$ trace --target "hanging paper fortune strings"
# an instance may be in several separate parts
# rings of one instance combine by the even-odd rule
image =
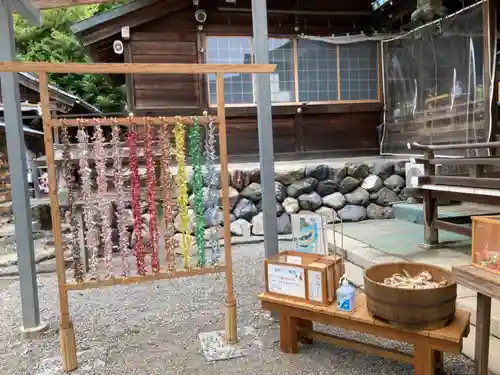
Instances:
[[[75,214],[76,212],[76,200],[73,191],[73,187],[74,181],[71,160],[70,142],[69,141],[68,130],[64,123],[63,124],[61,134],[63,145],[63,166],[62,164],[63,171],[63,175],[68,191],[68,202],[69,208],[65,213],[66,223],[70,226],[71,238],[68,247],[73,258],[73,266],[74,276],[77,282],[83,282],[83,271],[80,256],[79,232],[78,225]]]
[[[170,170],[170,161],[171,157],[170,142],[168,128],[168,123],[164,121],[160,130],[160,149],[161,155],[160,164],[161,168],[160,185],[163,201],[163,218],[165,231],[164,236],[165,258],[167,266],[167,270],[172,273],[175,269],[175,243],[174,239],[175,229],[173,224],[172,201],[172,197],[171,193],[172,187],[172,176]]]
[[[92,193],[91,169],[89,163],[89,155],[90,151],[89,146],[89,136],[84,126],[79,126],[77,134],[78,142],[78,148],[80,153],[79,168],[79,172],[81,179],[81,188],[82,200],[85,202],[83,208],[84,212],[85,240],[91,256],[90,268],[91,274],[94,278],[97,277],[97,269],[99,246],[99,232],[96,220],[98,212],[96,201]]]
[[[137,154],[137,131],[130,130],[128,134],[127,140],[129,151],[129,161],[131,172],[132,207],[133,221],[133,253],[136,258],[137,272],[140,275],[145,275],[144,250],[144,244],[143,240],[141,216],[140,201],[140,181]]]
[[[188,269],[189,263],[189,250],[190,246],[189,229],[188,204],[188,190],[185,163],[185,148],[184,144],[185,140],[185,127],[180,118],[179,117],[174,129],[175,143],[175,151],[177,163],[177,176],[178,198],[181,232],[182,236],[180,245],[184,260],[183,258],[184,267]]]
[[[194,198],[194,208],[196,220],[195,227],[195,238],[198,256],[198,265],[203,267],[206,263],[205,254],[205,246],[204,233],[205,229],[204,210],[204,197],[203,184],[202,167],[201,142],[200,127],[198,123],[198,119],[194,116],[193,120],[193,124],[188,130],[188,139],[189,137],[188,148],[189,154],[191,161],[193,173],[193,177],[192,181]]]
[[[205,159],[206,175],[208,180],[207,209],[214,213],[217,212],[217,209],[219,197],[219,185],[218,176],[215,168],[216,156],[216,129],[213,121],[210,118],[209,121],[206,132],[205,149]],[[221,250],[219,241],[220,237],[220,226],[216,219],[214,221],[215,226],[213,230],[209,232],[208,242],[212,252],[212,264],[215,265],[219,263]],[[203,112],[206,117],[208,112]]]
[[[119,239],[119,247],[122,265],[122,276],[129,276],[129,268],[127,258],[129,253],[128,248],[129,236],[127,228],[126,208],[125,199],[124,181],[123,160],[122,150],[120,144],[120,127],[115,124],[112,128],[112,138],[111,142],[112,146],[113,166],[115,191],[116,191],[117,224]]]
[[[153,273],[159,273],[158,247],[158,231],[157,222],[156,197],[155,160],[154,162],[153,151],[152,138],[151,123],[148,117],[146,121],[145,157],[147,184],[147,195],[149,219],[149,241],[148,246],[152,252],[151,259],[151,264]]]
[[[110,212],[111,212],[111,201],[107,195],[107,187],[106,164],[107,157],[104,145],[105,140],[102,128],[97,119],[94,131],[94,151],[96,163],[98,199],[98,208],[101,221],[101,241],[104,247],[104,258],[106,266],[108,270],[108,277],[113,277],[112,258],[112,232]]]

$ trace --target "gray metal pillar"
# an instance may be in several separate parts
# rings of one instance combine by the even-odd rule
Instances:
[[[29,196],[29,187],[27,181],[27,168],[23,127],[21,114],[18,78],[17,73],[0,73],[2,93],[4,108],[5,127],[12,194],[12,202],[15,219],[15,235],[18,258],[19,277],[23,319],[22,332],[26,335],[45,329],[46,325],[41,324],[40,319],[32,229],[32,217]],[[0,0],[0,61],[12,61],[16,58],[12,16],[12,11],[7,0]]]
[[[266,258],[273,255],[278,254],[277,219],[274,178],[275,176],[274,163],[272,116],[270,78],[270,74],[257,74],[255,75],[258,129],[260,164],[261,182],[263,210],[264,240]],[[266,0],[252,0],[253,44],[253,49],[255,56],[255,63],[260,64],[269,64],[268,39],[267,8]]]

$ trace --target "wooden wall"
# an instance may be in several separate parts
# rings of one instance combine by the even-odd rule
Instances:
[[[341,103],[324,105],[311,105],[303,108],[302,113],[297,113],[298,105],[273,106],[273,128],[274,148],[275,154],[304,153],[345,152],[355,154],[378,151],[377,128],[381,121],[381,103]],[[251,14],[227,14],[207,9],[208,19],[203,31],[198,31],[193,15],[193,9],[189,8],[169,15],[135,28],[131,29],[130,53],[132,62],[149,63],[204,63],[204,54],[198,50],[204,48],[206,35],[252,35]],[[136,75],[133,79],[133,97],[136,113],[145,113],[153,116],[158,111],[173,109],[180,115],[191,115],[198,114],[208,107],[208,97],[205,77],[183,75],[175,76],[145,76]],[[258,154],[257,120],[255,107],[233,107],[227,106],[228,150],[230,155],[251,155]],[[275,19],[275,15],[269,15],[269,35],[293,35],[293,23]],[[331,35],[332,31],[324,17],[321,22],[310,19],[308,33]]]

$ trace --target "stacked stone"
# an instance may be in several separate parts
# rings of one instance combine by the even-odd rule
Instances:
[[[275,172],[275,191],[278,234],[291,234],[291,214],[302,212],[313,212],[324,215],[328,224],[337,221],[353,222],[369,219],[386,219],[393,218],[392,203],[406,199],[404,192],[405,186],[405,178],[404,162],[381,161],[372,165],[364,164],[346,165],[341,168],[332,168],[327,165],[321,165]],[[231,231],[233,235],[246,237],[251,235],[262,236],[264,232],[262,206],[262,195],[259,170],[234,170],[230,175],[229,197],[231,214]],[[216,224],[225,225],[221,206],[214,212],[206,211],[206,239],[209,232],[213,230]],[[191,231],[195,228],[194,197],[192,194],[189,201],[191,207],[188,213]],[[145,242],[148,234],[146,211],[144,209],[143,231]],[[180,232],[180,218],[174,206],[175,224],[176,231]],[[208,193],[208,188],[204,187],[205,203]],[[180,239],[180,233],[175,233],[176,238]],[[203,181],[206,186],[209,181]]]

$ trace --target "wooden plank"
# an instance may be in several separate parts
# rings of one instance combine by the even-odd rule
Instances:
[[[423,159],[419,159],[421,158],[416,159],[416,163],[428,163],[434,165],[442,164],[443,165],[496,165],[494,166],[500,165],[500,157],[485,157],[481,158],[437,158],[429,160]]]
[[[477,292],[477,302],[476,325],[476,340],[475,349],[476,375],[487,375],[488,373],[489,345],[491,317],[491,298],[488,296]]]
[[[271,64],[144,64],[134,63],[130,64],[120,63],[85,64],[81,63],[58,63],[36,62],[0,62],[0,72],[4,72],[67,73],[122,74],[138,73],[145,74],[200,74],[223,73],[271,73],[275,71],[277,65]]]
[[[473,188],[494,189],[500,189],[500,179],[496,178],[473,178],[469,177],[449,176],[424,176],[418,178],[419,185],[431,184],[436,185],[452,186]]]
[[[194,268],[187,270],[179,270],[172,272],[161,271],[159,274],[147,274],[143,276],[118,277],[101,280],[95,280],[85,281],[82,283],[66,283],[66,290],[80,290],[96,288],[118,285],[127,285],[164,279],[170,279],[183,277],[187,277],[217,273],[221,273],[226,271],[226,266],[212,266],[214,267],[198,268]]]
[[[500,299],[500,275],[469,265],[462,266],[457,266],[452,268],[452,275],[455,282],[477,292],[495,299]]]
[[[194,42],[180,41],[136,41],[131,43],[132,54],[153,55],[158,54],[185,55],[191,56],[196,55],[196,45]]]
[[[134,54],[133,57],[133,62],[136,63],[192,63],[196,63],[196,56],[184,55],[172,55],[165,52],[169,52],[165,50],[163,54],[148,55]]]
[[[440,220],[435,220],[434,223],[434,227],[439,230],[443,230],[463,235],[467,236],[472,237],[472,229],[471,227],[453,223]]]
[[[131,41],[153,41],[166,42],[177,41],[192,42],[196,42],[196,32],[189,32],[181,31],[177,32],[171,31],[155,31],[157,32],[134,31],[131,35]]]
[[[106,3],[110,2],[110,0],[33,0],[33,4],[36,8],[43,9],[62,8],[82,5],[86,5]]]
[[[175,124],[179,121],[182,121],[186,125],[192,125],[194,120],[190,117],[131,117],[129,118],[105,118],[96,120],[76,119],[66,119],[62,120],[56,119],[51,119],[51,126],[55,128],[62,127],[94,126],[98,124],[102,126],[111,126],[115,125],[126,126],[145,126],[147,120],[149,119],[150,125],[161,126],[165,123],[171,124]],[[213,117],[209,119],[203,116],[198,117],[198,125],[206,125],[212,120],[216,125],[219,121],[218,117]]]
[[[315,331],[303,329],[299,329],[299,337],[305,337],[316,341],[320,341],[340,347],[368,354],[369,355],[387,358],[402,363],[413,364],[413,356],[410,354],[404,353],[394,349],[381,347],[376,345],[361,342],[354,340],[342,338],[337,336]]]
[[[462,310],[457,310],[457,318],[447,327],[433,331],[426,330],[416,331],[402,329],[375,319],[367,310],[366,306],[362,306],[363,300],[363,293],[358,293],[358,302],[362,305],[358,305],[354,313],[350,314],[342,314],[338,312],[335,305],[326,307],[314,305],[303,301],[299,301],[280,296],[274,296],[267,293],[262,293],[258,297],[262,302],[262,307],[269,310],[283,313],[303,319],[374,335],[394,340],[415,344],[423,340],[433,349],[445,352],[460,353],[462,337],[468,332],[470,313]]]
[[[467,311],[459,309],[456,309],[455,317],[450,324],[442,328],[437,329],[429,330],[429,337],[440,339],[450,342],[461,343],[463,337],[467,336],[470,318],[471,314]]]

